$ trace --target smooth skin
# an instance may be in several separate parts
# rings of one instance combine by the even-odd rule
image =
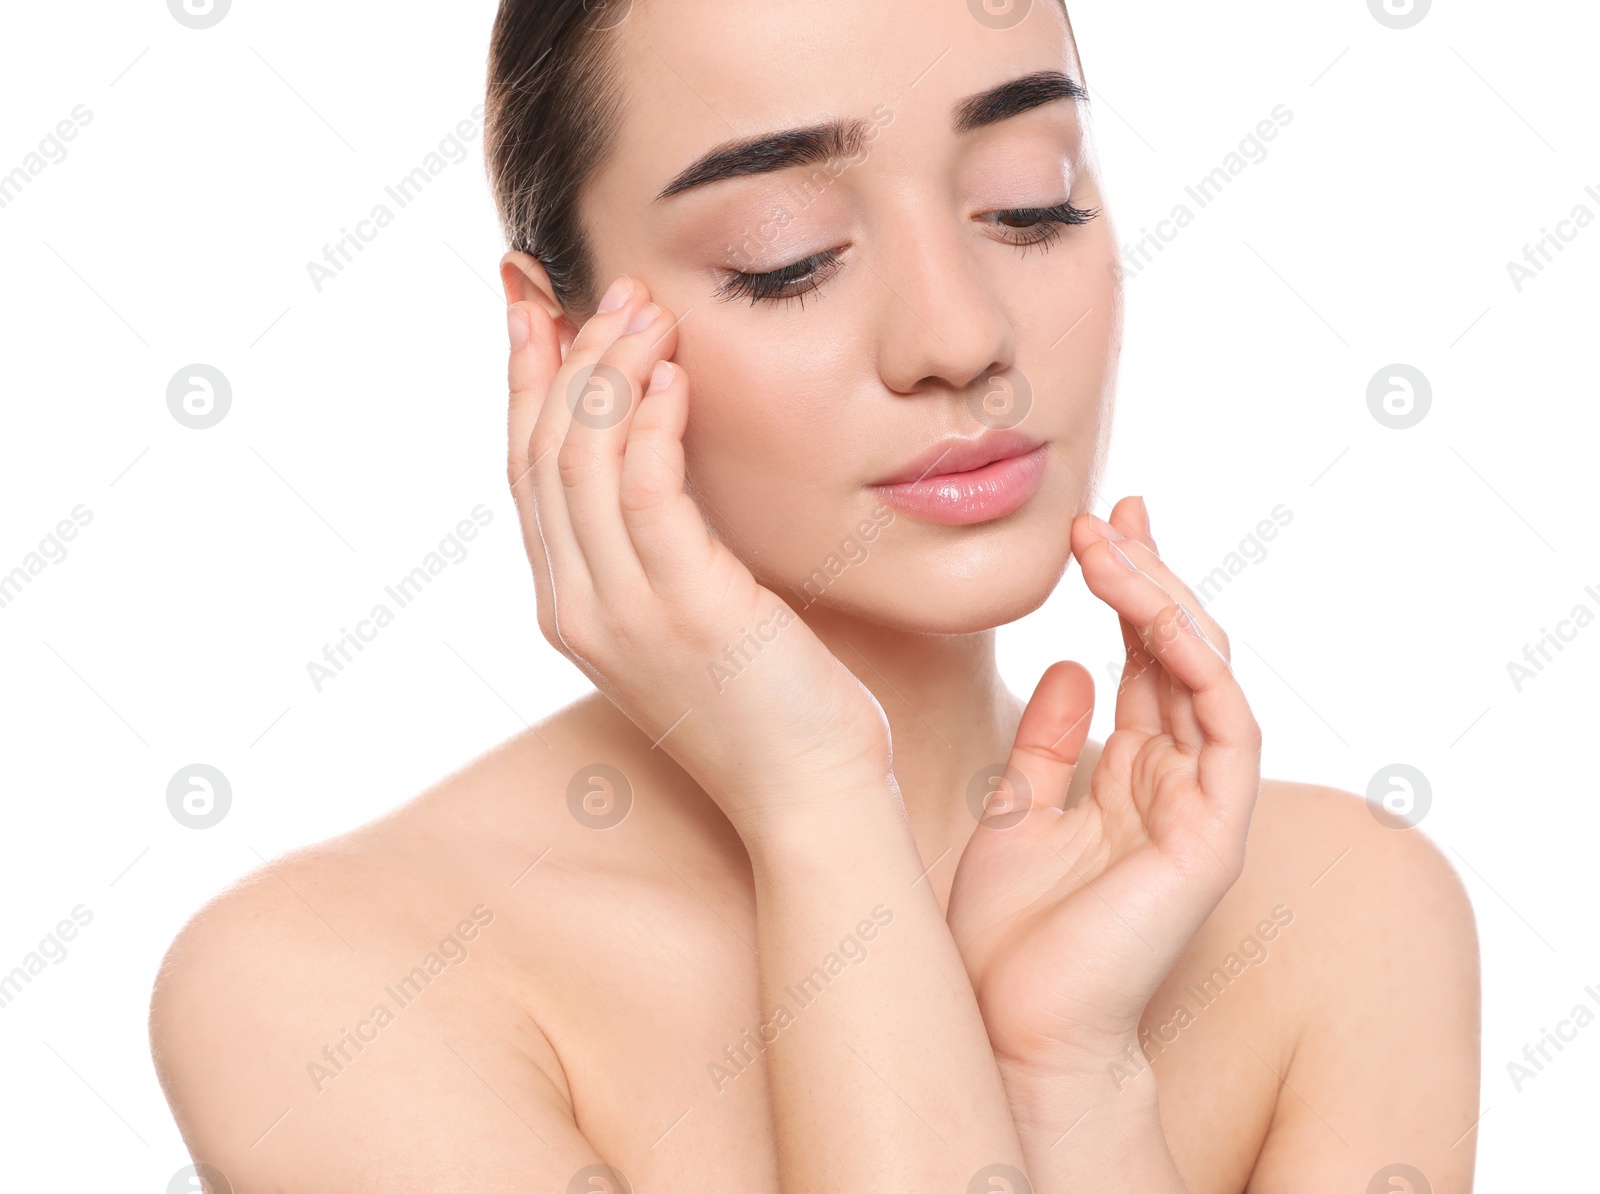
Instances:
[[[186,1143],[237,1191],[534,1191],[633,1190],[991,1189],[1188,1191],[1364,1191],[1388,1165],[1411,1165],[1436,1192],[1469,1190],[1477,1117],[1478,954],[1469,903],[1443,856],[1416,831],[1381,827],[1355,795],[1259,777],[1260,729],[1231,669],[1228,636],[1160,557],[1142,499],[1122,498],[1104,523],[1087,513],[1102,460],[1120,316],[1108,219],[1070,228],[1054,248],[1021,253],[991,213],[1058,203],[1105,209],[1079,105],[1060,101],[960,134],[948,118],[962,98],[1038,69],[1082,74],[1064,21],[1044,4],[1013,29],[976,35],[967,4],[657,0],[617,29],[629,92],[616,147],[585,198],[612,298],[593,313],[561,310],[537,261],[511,253],[502,264],[511,336],[508,477],[522,522],[542,633],[598,687],[375,823],[273,862],[206,906],[173,942],[151,1003],[152,1049]],[[1028,506],[992,523],[944,529],[902,517],[817,601],[797,609],[750,665],[720,683],[707,665],[774,610],[877,503],[870,482],[944,434],[972,434],[972,387],[1019,371],[1037,398],[1023,426],[1052,444],[1045,484]],[[868,112],[896,79],[892,120],[868,153],[751,259],[718,255],[774,203],[785,173],[735,179],[654,204],[664,181],[731,135]],[[1052,664],[1025,708],[998,681],[992,628],[1038,606],[1072,562],[1121,628],[1128,657],[1106,743],[1087,740],[1095,686],[1081,663]],[[729,270],[771,269],[836,244],[844,263],[802,306],[719,305],[709,287]],[[624,817],[604,828],[572,806],[600,762],[625,776]],[[974,773],[1003,759],[1008,769],[981,822],[969,802]],[[624,383],[609,411],[593,375]],[[795,1010],[758,1043],[780,1002]]]

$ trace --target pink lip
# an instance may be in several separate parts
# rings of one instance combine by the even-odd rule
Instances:
[[[1013,430],[991,430],[974,439],[949,438],[936,444],[904,468],[875,482],[880,487],[925,479],[937,475],[952,475],[976,469],[991,462],[1027,454],[1041,445],[1042,441]]]
[[[920,518],[945,525],[966,525],[1000,518],[1020,508],[1038,492],[1045,473],[1047,446],[1009,432],[977,441],[956,441],[937,450],[923,463],[875,486],[887,504]],[[923,475],[914,469],[938,468],[940,472]]]

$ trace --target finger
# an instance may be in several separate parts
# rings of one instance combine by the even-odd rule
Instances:
[[[1019,722],[1000,793],[989,798],[982,824],[1000,830],[1018,823],[1032,807],[1062,808],[1089,732],[1094,705],[1094,682],[1085,666],[1070,660],[1052,664],[1041,678]]]
[[[703,576],[716,545],[707,531],[700,509],[687,490],[685,459],[682,440],[689,414],[689,384],[686,372],[670,361],[657,362],[629,430],[619,487],[622,515],[652,590],[664,595]]]
[[[516,303],[507,307],[507,315],[510,349],[508,359],[508,483],[515,494],[525,487],[531,492],[529,469],[531,436],[540,408],[561,361],[552,333],[553,322],[543,309],[532,303]]]
[[[1125,649],[1125,663],[1118,686],[1114,711],[1114,728],[1152,735],[1169,732],[1165,711],[1165,691],[1168,683],[1161,666],[1145,646],[1136,623],[1119,612],[1119,626]],[[1088,567],[1084,560],[1084,550],[1106,533],[1104,521],[1087,514],[1074,519],[1069,534],[1073,552],[1078,556],[1086,584],[1089,583]],[[1091,591],[1104,597],[1091,583]]]
[[[1240,866],[1247,828],[1260,790],[1261,730],[1232,669],[1209,643],[1196,646],[1198,634],[1180,633],[1174,641],[1184,640],[1184,647],[1206,678],[1200,681],[1191,680],[1188,704],[1203,741],[1197,759],[1197,775],[1200,791],[1218,815],[1226,832],[1225,840],[1235,844],[1234,866]],[[1179,622],[1189,619],[1188,611],[1183,612]]]
[[[574,534],[599,591],[621,593],[644,580],[643,562],[624,519],[620,494],[624,456],[632,423],[655,363],[672,355],[677,345],[677,318],[651,301],[645,288],[639,283],[629,321],[619,329],[619,335],[598,356],[591,371],[575,375],[571,384],[572,417],[558,458]]]
[[[1168,672],[1165,682],[1157,681],[1157,698],[1164,730],[1180,743],[1197,751],[1201,737],[1189,700],[1190,695],[1186,685]],[[1118,530],[1150,551],[1152,560],[1160,560],[1154,540],[1150,533],[1148,511],[1141,497],[1125,497],[1113,507],[1109,521],[1112,529]],[[1159,575],[1151,577],[1173,598],[1186,598],[1185,607],[1204,614],[1192,593],[1172,573],[1170,582],[1164,581]],[[1212,620],[1211,624],[1217,636],[1223,634]],[[1177,584],[1180,593],[1172,593],[1171,584]],[[1219,648],[1226,658],[1226,646]]]
[[[1166,591],[1171,600],[1181,603],[1193,613],[1207,637],[1225,658],[1231,658],[1231,646],[1225,632],[1205,610],[1202,602],[1183,580],[1164,563],[1148,537],[1148,527],[1143,527],[1124,542],[1120,541],[1126,553],[1138,568],[1149,576]],[[1109,524],[1095,520],[1103,534]]]
[[[1144,650],[1137,631],[1123,618],[1121,625],[1124,644],[1129,653],[1118,691],[1118,703],[1127,700],[1126,723],[1153,733],[1158,726],[1164,733],[1169,723],[1170,682],[1163,683],[1162,670],[1150,654]],[[1112,507],[1108,520],[1112,528],[1130,537],[1145,537],[1148,529],[1142,520],[1142,498],[1124,497]],[[1145,541],[1153,548],[1153,542],[1146,537]]]
[[[1143,496],[1136,496],[1123,498],[1112,511],[1110,521],[1131,536],[1140,538],[1152,551],[1159,552],[1159,548],[1153,538],[1150,527],[1148,510]]]
[[[1210,645],[1190,612],[1180,605],[1183,615],[1181,625],[1174,620],[1174,603],[1163,588],[1134,565],[1128,552],[1145,550],[1129,538],[1083,540],[1078,531],[1092,536],[1094,528],[1086,523],[1074,523],[1074,545],[1088,586],[1134,626],[1144,647],[1158,663],[1151,677],[1160,710],[1160,731],[1198,751],[1203,737],[1189,710],[1191,675],[1171,669],[1167,658],[1157,647],[1172,639],[1175,628],[1187,630],[1227,667],[1227,661]],[[1147,679],[1141,675],[1131,688]],[[1148,717],[1148,700],[1143,713]]]
[[[1170,692],[1174,729],[1199,742],[1198,772],[1202,791],[1214,802],[1229,828],[1242,835],[1259,791],[1261,731],[1225,654],[1210,640],[1203,616],[1198,619],[1191,609],[1165,596],[1167,590],[1133,564],[1133,559],[1153,560],[1154,552],[1131,538],[1113,543],[1096,537],[1096,528],[1085,518],[1084,525],[1073,524],[1073,545],[1090,588],[1135,624],[1164,673],[1179,687]],[[1148,620],[1144,618],[1154,603],[1160,606]],[[1193,730],[1182,719],[1192,717]]]
[[[553,570],[562,560],[581,560],[575,542],[545,533],[541,528],[536,498],[531,441],[536,421],[560,362],[559,336],[552,318],[536,304],[516,303],[507,308],[510,349],[508,363],[508,457],[507,472],[535,582],[539,624],[548,641],[555,641]],[[565,519],[550,521],[553,529],[563,524]]]
[[[1118,729],[1128,729],[1151,735],[1165,732],[1166,718],[1163,702],[1164,670],[1154,656],[1147,650],[1137,629],[1128,619],[1119,616],[1119,626],[1125,650],[1125,664],[1118,684],[1114,714],[1114,726]]]
[[[1192,755],[1198,753],[1205,743],[1192,706],[1192,693],[1187,684],[1160,660],[1158,655],[1158,668],[1163,676],[1161,700],[1166,732]],[[1152,641],[1152,654],[1157,643],[1194,627],[1192,621],[1187,628],[1182,623],[1190,617],[1188,610],[1180,604],[1175,603],[1159,615],[1144,636]]]
[[[594,559],[584,551],[568,503],[567,467],[577,468],[579,477],[584,464],[564,455],[576,405],[582,400],[597,400],[593,392],[585,394],[597,360],[622,331],[635,310],[644,305],[637,284],[626,278],[614,282],[600,303],[601,308],[579,328],[540,402],[530,442],[530,467],[540,528],[551,557],[552,572],[564,586],[571,583],[574,593],[593,592],[597,579],[593,572]],[[598,558],[603,570],[609,568],[613,585],[627,561],[612,555]]]
[[[1230,665],[1200,634],[1191,613],[1177,603],[1164,607],[1152,624],[1151,648],[1166,669],[1189,689],[1186,703],[1198,732],[1198,770],[1201,789],[1231,819],[1241,815],[1247,818],[1259,786],[1260,728]]]

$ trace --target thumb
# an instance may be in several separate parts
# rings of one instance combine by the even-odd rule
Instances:
[[[1043,675],[1022,715],[1003,777],[996,781],[980,826],[1001,830],[1022,821],[1032,807],[1062,808],[1088,734],[1094,707],[1094,680],[1086,667],[1074,661],[1062,661],[1052,664]]]

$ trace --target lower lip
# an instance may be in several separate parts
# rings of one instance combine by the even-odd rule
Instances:
[[[917,481],[875,487],[887,505],[924,520],[951,526],[979,523],[1004,517],[1027,503],[1039,491],[1045,470],[1047,445],[1042,445],[1030,453],[997,461],[969,471],[929,476]]]

